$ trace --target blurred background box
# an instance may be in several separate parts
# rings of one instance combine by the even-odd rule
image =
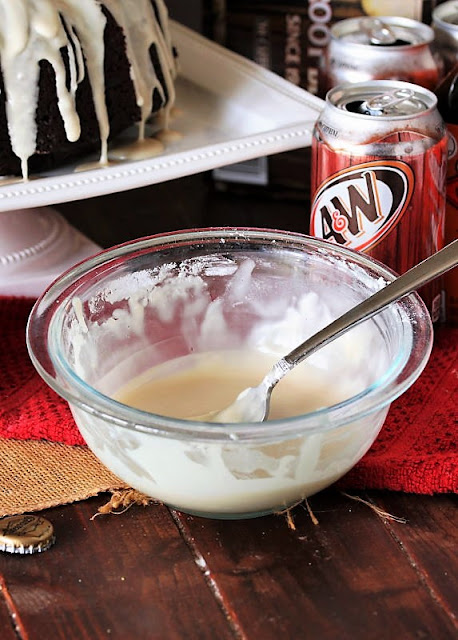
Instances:
[[[246,57],[252,59],[315,95],[325,97],[320,75],[320,65],[330,37],[330,28],[335,22],[349,18],[367,15],[373,16],[394,15],[407,17],[430,24],[432,11],[439,2],[435,0],[351,0],[298,0],[286,3],[270,0],[204,0],[203,10],[204,14],[203,23],[206,35]]]
[[[189,27],[198,32],[202,32],[203,28],[203,4],[202,0],[187,0],[184,3],[183,0],[166,0],[166,2],[169,12],[171,18]]]

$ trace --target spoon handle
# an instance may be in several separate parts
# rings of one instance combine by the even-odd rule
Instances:
[[[418,264],[365,300],[341,316],[298,346],[282,358],[283,363],[277,368],[278,381],[288,371],[318,349],[332,341],[353,327],[372,317],[388,305],[458,265],[458,238],[442,249]]]

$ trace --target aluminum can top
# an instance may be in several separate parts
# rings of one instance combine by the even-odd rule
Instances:
[[[360,116],[368,116],[372,118],[409,119],[418,115],[423,115],[437,106],[437,98],[432,92],[413,84],[400,81],[385,81],[381,80],[359,83],[349,83],[335,87],[327,94],[327,102],[334,107],[342,111]]]
[[[443,60],[445,74],[453,68],[458,61],[458,1],[452,0],[438,6],[433,12],[432,25],[435,35],[434,47]]]
[[[447,32],[458,35],[458,2],[455,0],[451,0],[436,7],[433,12],[433,25],[438,27]]]
[[[365,16],[343,20],[335,23],[331,29],[331,40],[340,42],[346,45],[354,45],[358,47],[377,47],[403,50],[429,44],[434,40],[434,32],[432,28],[418,21],[403,17],[389,16],[378,18]]]
[[[331,147],[352,148],[356,145],[367,144],[372,140],[381,140],[386,136],[401,131],[410,131],[414,134],[419,134],[423,140],[421,147],[433,144],[441,139],[445,134],[445,124],[437,108],[437,97],[433,92],[418,85],[402,81],[388,80],[373,80],[368,82],[344,83],[336,86],[327,93],[325,107],[315,125],[316,135],[327,140]]]

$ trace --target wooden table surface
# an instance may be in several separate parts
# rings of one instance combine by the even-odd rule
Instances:
[[[283,514],[243,521],[217,521],[186,515],[158,504],[132,507],[122,514],[92,517],[109,498],[105,495],[42,512],[54,525],[57,541],[49,551],[31,556],[0,555],[0,640],[94,640],[109,638],[122,640],[215,639],[277,640],[281,638],[322,640],[371,639],[445,639],[458,637],[457,620],[458,589],[456,496],[422,496],[383,492],[352,493],[366,502],[357,501],[333,488],[308,499],[314,519],[304,504],[293,509],[290,523]],[[264,200],[212,194],[207,176],[197,176],[158,186],[58,207],[67,218],[103,246],[160,231],[198,226],[223,225],[253,225],[307,231],[307,213],[305,203]],[[405,521],[400,522],[375,512],[374,506]]]

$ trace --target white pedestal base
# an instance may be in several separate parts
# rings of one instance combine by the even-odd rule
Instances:
[[[50,283],[68,269],[84,259],[99,252],[101,248],[91,241],[73,227],[56,211],[50,208],[37,208],[0,212],[0,295],[38,297],[47,288]]]

